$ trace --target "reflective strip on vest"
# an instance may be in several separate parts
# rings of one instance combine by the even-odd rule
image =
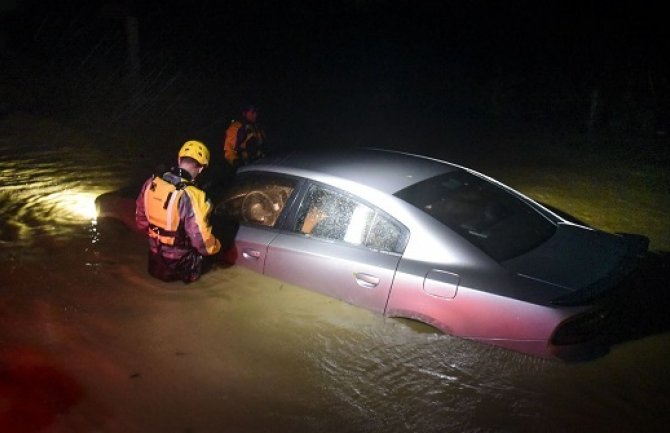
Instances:
[[[184,190],[177,190],[174,185],[158,177],[153,180],[151,185],[146,189],[144,197],[145,211],[150,227],[153,225],[161,230],[156,230],[148,229],[148,236],[158,239],[162,243],[168,245],[175,245],[175,235],[166,235],[166,232],[176,233],[180,223],[179,206],[179,202]]]

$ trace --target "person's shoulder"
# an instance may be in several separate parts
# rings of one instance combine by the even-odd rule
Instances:
[[[242,127],[243,126],[241,122],[237,120],[233,120],[226,129],[226,134],[236,134]]]
[[[193,184],[187,184],[183,189],[189,196],[192,200],[200,202],[201,201],[206,201],[206,192],[197,186]]]
[[[151,183],[155,181],[156,177],[157,176],[153,175],[149,177],[143,182],[141,189],[143,190],[147,188]]]

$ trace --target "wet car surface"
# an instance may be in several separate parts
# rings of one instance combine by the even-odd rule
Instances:
[[[648,239],[637,235],[609,234],[571,221],[517,191],[473,170],[431,158],[377,149],[358,149],[345,152],[289,152],[240,169],[235,180],[215,209],[214,219],[238,222],[233,258],[234,263],[283,281],[320,292],[389,317],[410,318],[430,325],[443,332],[543,357],[569,358],[603,350],[598,338],[608,314],[603,299],[634,271],[638,261],[647,251]]]

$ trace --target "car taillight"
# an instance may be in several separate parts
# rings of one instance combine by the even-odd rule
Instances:
[[[554,333],[550,343],[557,345],[570,345],[583,343],[593,339],[602,331],[607,316],[605,310],[601,309],[594,309],[569,319],[560,324]]]

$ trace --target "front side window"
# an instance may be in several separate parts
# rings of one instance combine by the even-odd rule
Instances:
[[[386,215],[344,194],[316,185],[311,185],[299,209],[294,231],[313,237],[331,241],[339,241],[354,245],[362,246],[375,250],[387,252],[401,253],[404,248],[405,240],[405,230],[397,223]]]
[[[396,193],[395,195],[427,213],[467,239],[494,259],[501,261],[520,255],[539,245],[554,234],[556,226],[521,199],[491,182],[464,171],[453,171],[418,183]]]
[[[221,203],[217,208],[216,213],[243,223],[270,227],[274,227],[288,199],[295,187],[295,180],[279,176],[262,176],[255,174],[239,179],[226,193]]]

